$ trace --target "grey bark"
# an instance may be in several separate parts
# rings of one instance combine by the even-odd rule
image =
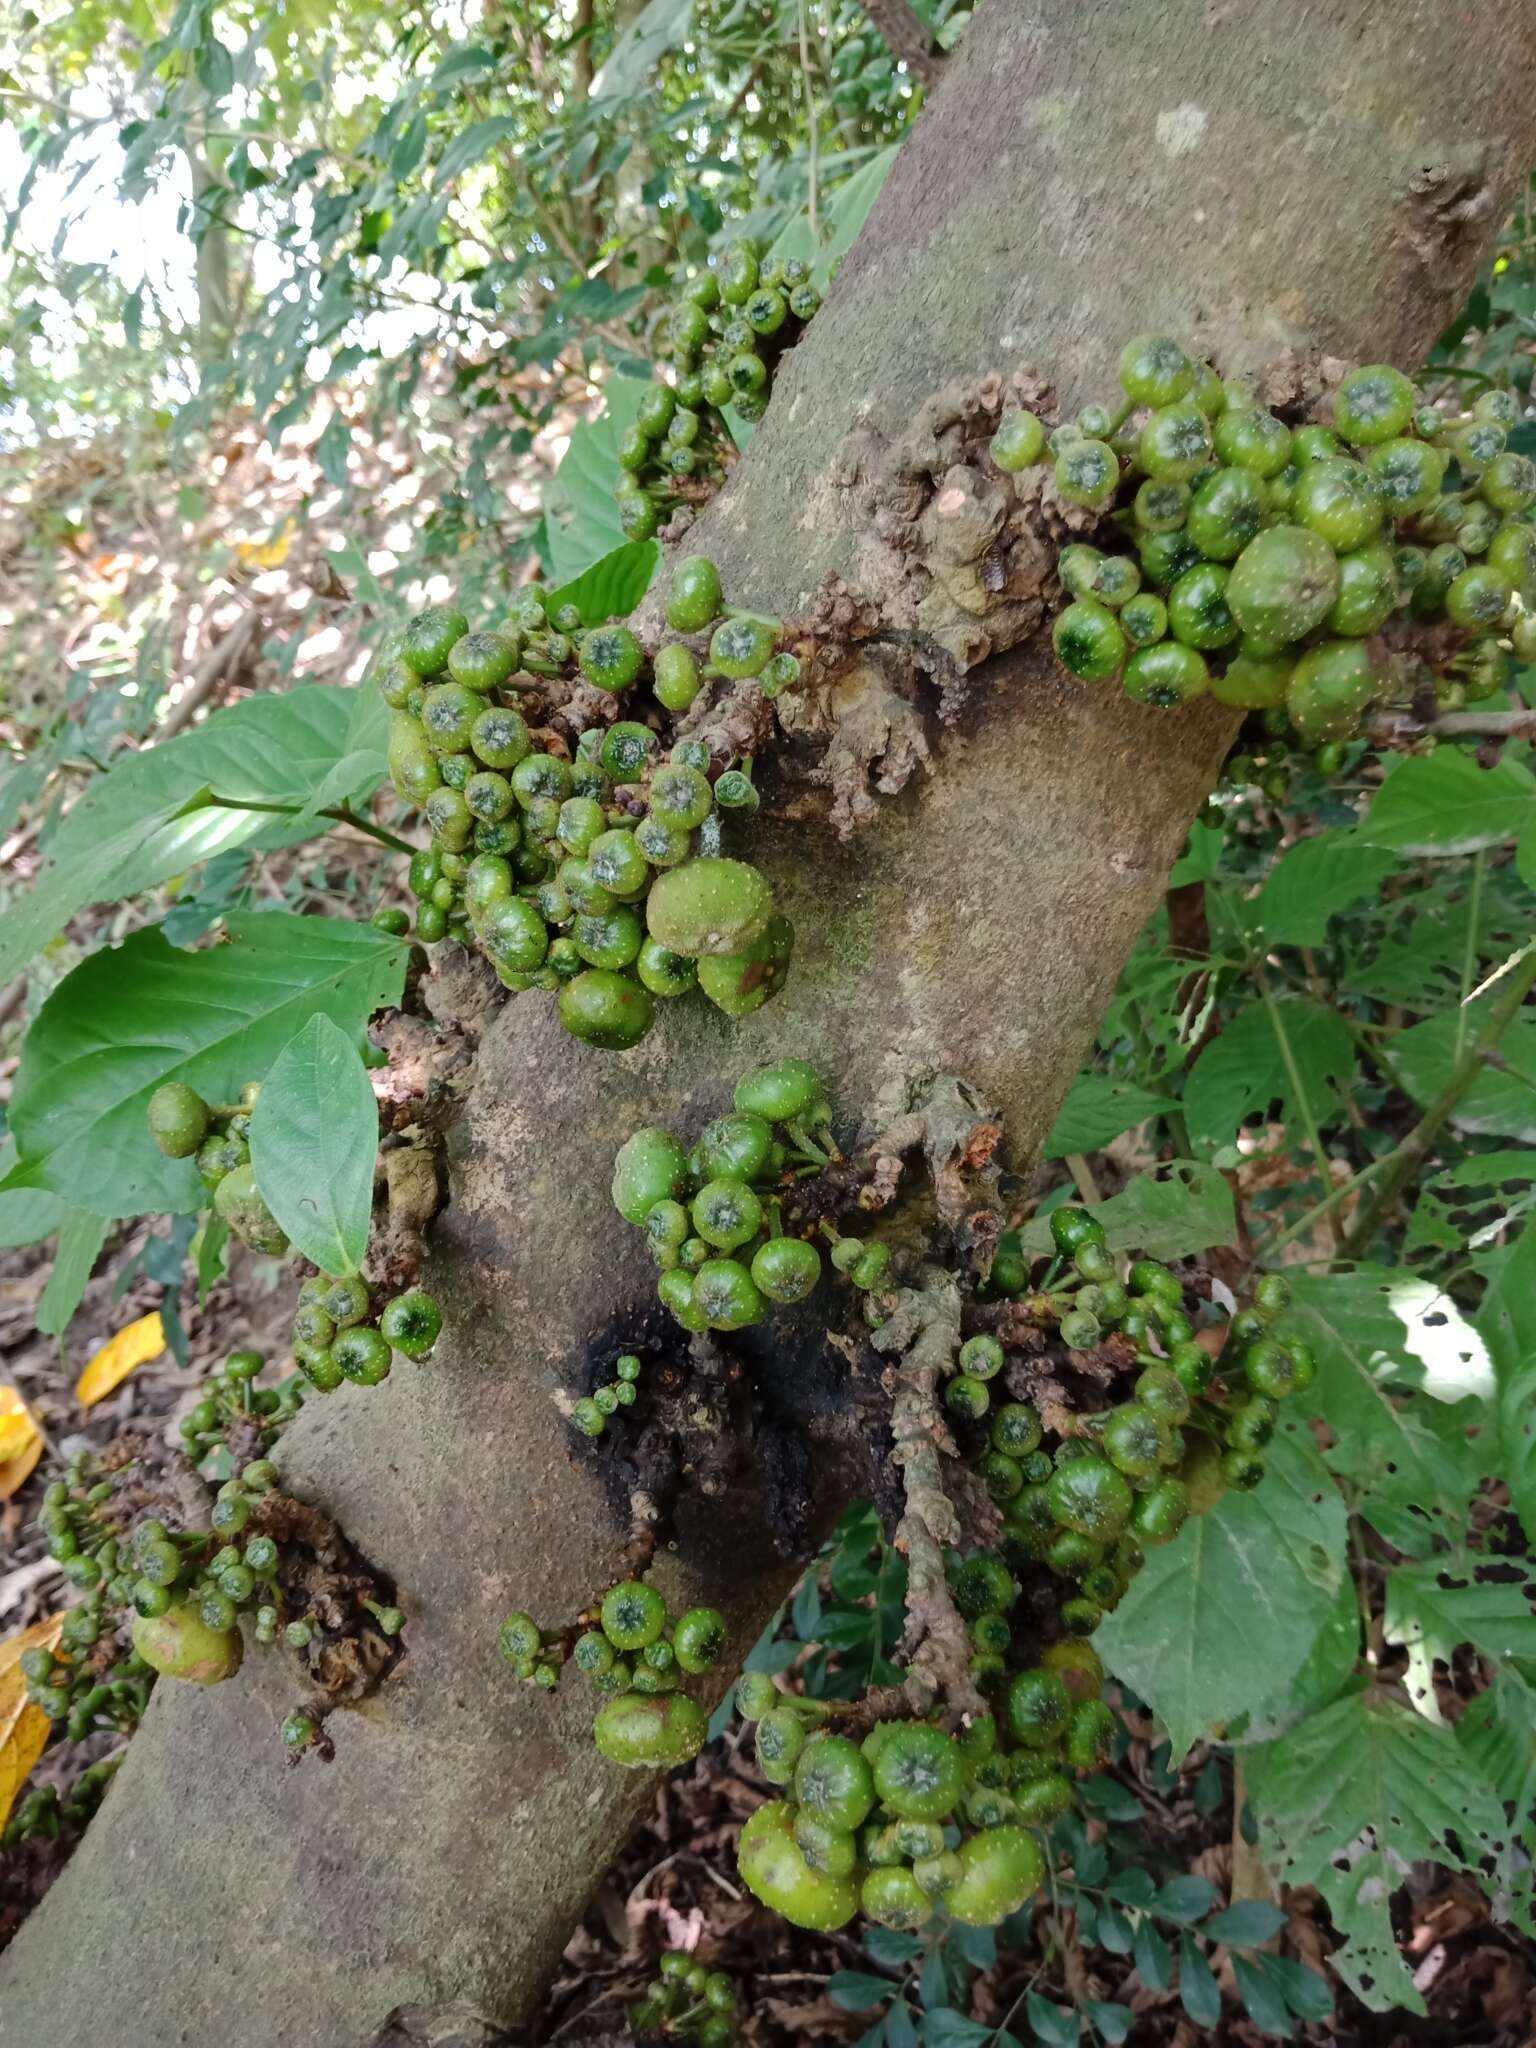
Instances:
[[[864,0],[864,12],[896,58],[929,89],[936,83],[945,59],[944,52],[937,46],[927,24],[907,0]]]
[[[990,664],[932,779],[908,790],[852,848],[765,812],[755,841],[802,933],[784,996],[740,1027],[680,1003],[632,1055],[575,1047],[538,997],[509,1003],[486,1036],[433,1259],[451,1323],[437,1360],[306,1410],[283,1447],[289,1483],[326,1506],[402,1588],[410,1649],[389,1686],[360,1713],[337,1717],[335,1764],[283,1769],[274,1728],[288,1700],[280,1657],[253,1654],[239,1679],[206,1696],[165,1684],[77,1858],[0,1966],[0,2043],[354,2047],[397,2005],[460,1998],[504,2024],[534,2011],[571,1925],[651,1788],[597,1758],[577,1687],[552,1701],[514,1685],[496,1657],[496,1624],[513,1603],[560,1618],[601,1582],[620,1537],[597,1481],[570,1457],[552,1397],[607,1314],[649,1290],[650,1272],[606,1196],[612,1148],[633,1124],[714,1114],[743,1065],[772,1053],[815,1057],[845,1105],[859,1106],[894,1056],[966,1073],[1007,1112],[1016,1153],[1027,1158],[1049,1125],[1231,734],[1215,706],[1161,715],[1066,680],[1034,646]],[[734,596],[787,615],[854,552],[836,452],[861,421],[894,435],[944,380],[1034,360],[1074,404],[1104,393],[1120,341],[1137,328],[1198,335],[1227,369],[1264,361],[1281,343],[1412,362],[1458,302],[1536,145],[1536,18],[1528,4],[1481,11],[1471,37],[1453,0],[1317,0],[1303,11],[1258,0],[991,0],[979,10],[743,464],[700,532]],[[745,1495],[688,1514],[662,1582],[724,1606],[744,1652],[787,1584]],[[755,1349],[762,1380],[790,1405],[826,1400],[822,1368],[764,1337]]]

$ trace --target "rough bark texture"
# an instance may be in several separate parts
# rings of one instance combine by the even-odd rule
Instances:
[[[336,1763],[284,1770],[274,1728],[288,1698],[281,1656],[252,1655],[238,1680],[206,1696],[166,1684],[73,1865],[0,1966],[0,2042],[361,2047],[395,2004],[459,1998],[504,2021],[528,2014],[595,1879],[650,1789],[597,1759],[581,1687],[551,1700],[515,1685],[496,1657],[496,1622],[513,1603],[563,1617],[600,1583],[623,1533],[593,1472],[573,1460],[552,1400],[608,1316],[650,1290],[649,1268],[606,1197],[612,1147],[633,1124],[716,1112],[741,1066],[770,1053],[815,1057],[845,1104],[866,1102],[892,1058],[969,1074],[1006,1113],[1017,1155],[1047,1128],[1230,734],[1215,707],[1162,715],[1069,682],[1029,648],[988,666],[937,768],[846,850],[816,825],[763,822],[755,840],[802,935],[793,977],[779,1002],[738,1028],[681,1003],[633,1055],[603,1055],[573,1045],[537,996],[509,1003],[487,1034],[433,1261],[451,1320],[438,1360],[313,1406],[283,1447],[288,1484],[323,1504],[403,1590],[409,1652],[382,1694],[334,1723]],[[944,380],[1035,361],[1074,404],[1101,392],[1124,335],[1147,327],[1200,336],[1227,368],[1261,362],[1284,343],[1412,362],[1457,302],[1536,143],[1533,10],[1404,0],[1392,11],[1321,0],[1300,12],[1261,0],[987,0],[957,53],[736,478],[702,529],[733,595],[788,614],[854,553],[837,451],[860,421],[892,437]],[[693,1514],[659,1577],[725,1607],[744,1651],[787,1582],[743,1491]],[[828,1362],[763,1338],[754,1349],[767,1396],[791,1408],[827,1402]]]

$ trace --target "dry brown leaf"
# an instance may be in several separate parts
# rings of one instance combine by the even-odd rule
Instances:
[[[82,1406],[89,1407],[107,1396],[137,1367],[160,1355],[167,1347],[161,1314],[157,1311],[138,1319],[119,1331],[98,1350],[81,1374],[75,1388],[75,1396]]]

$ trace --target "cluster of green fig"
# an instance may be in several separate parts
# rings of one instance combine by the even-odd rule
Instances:
[[[1370,365],[1346,375],[1332,397],[1332,424],[1286,425],[1241,382],[1224,382],[1170,337],[1138,336],[1119,359],[1123,400],[1112,409],[1092,404],[1052,433],[1027,409],[1004,413],[990,450],[1007,473],[1053,460],[1056,489],[1067,502],[1102,514],[1102,547],[1074,543],[1061,550],[1057,573],[1070,601],[1054,622],[1054,647],[1064,667],[1088,681],[1120,680],[1133,699],[1166,707],[1206,694],[1245,711],[1282,714],[1306,747],[1346,741],[1392,680],[1386,631],[1397,618],[1443,709],[1491,696],[1508,680],[1512,656],[1536,658],[1536,533],[1527,516],[1536,499],[1536,464],[1505,445],[1521,411],[1512,393],[1491,389],[1457,418],[1422,403],[1411,381],[1389,365]]]
[[[734,445],[723,413],[730,408],[741,421],[756,422],[766,411],[775,366],[783,351],[797,341],[822,302],[805,263],[765,252],[760,242],[743,237],[680,286],[666,321],[671,375],[661,367],[618,445],[619,476],[616,493],[621,525],[628,539],[642,541],[653,537],[674,501],[698,496],[689,486],[719,484],[728,452]]]
[[[300,1288],[293,1326],[293,1356],[310,1387],[328,1393],[346,1381],[371,1387],[389,1375],[394,1351],[415,1360],[429,1356],[443,1327],[437,1300],[420,1288],[407,1289],[376,1310],[368,1284],[359,1276],[334,1278],[321,1273],[306,1279]],[[242,1090],[238,1106],[227,1109],[209,1105],[185,1083],[166,1083],[151,1096],[147,1113],[156,1144],[169,1157],[196,1157],[203,1179],[214,1189],[214,1209],[243,1241],[275,1257],[289,1251],[289,1240],[262,1197],[249,1161],[249,1122],[262,1085],[253,1081]],[[259,1421],[271,1437],[292,1416],[302,1390],[258,1390],[250,1384],[264,1364],[258,1353],[236,1352],[210,1381],[180,1427],[189,1455],[201,1456],[223,1439],[231,1422],[243,1416]]]
[[[10,1847],[30,1838],[57,1840],[68,1830],[83,1829],[95,1813],[122,1760],[120,1755],[99,1760],[85,1768],[62,1793],[56,1785],[41,1785],[30,1790],[22,1797],[0,1835],[0,1846]]]
[[[987,1290],[996,1299],[1022,1301],[1033,1324],[1054,1327],[1069,1370],[1074,1354],[1096,1354],[1091,1384],[1135,1373],[1128,1399],[1072,1418],[1072,1433],[1050,1432],[1032,1402],[995,1396],[1008,1362],[1002,1339],[985,1329],[964,1338],[945,1384],[944,1403],[964,1453],[1003,1513],[999,1545],[947,1556],[950,1596],[970,1638],[969,1678],[990,1711],[970,1716],[879,1720],[860,1743],[836,1730],[841,1705],[786,1695],[761,1675],[745,1674],[737,1687],[764,1777],[785,1793],[753,1816],[741,1838],[741,1874],[757,1896],[796,1924],[826,1930],[861,1911],[885,1927],[916,1929],[942,1904],[953,1918],[991,1925],[1024,1904],[1045,1871],[1035,1836],[1071,1809],[1074,1774],[1096,1771],[1110,1754],[1117,1720],[1102,1696],[1104,1671],[1088,1639],[1142,1566],[1146,1549],[1171,1542],[1191,1512],[1205,1512],[1225,1489],[1256,1486],[1281,1401],[1311,1383],[1314,1361],[1305,1346],[1273,1334],[1290,1296],[1278,1275],[1259,1281],[1252,1306],[1201,1332],[1177,1275],[1153,1259],[1118,1260],[1106,1248],[1102,1226],[1084,1209],[1060,1208],[1051,1218],[1055,1255],[1037,1281],[1020,1253],[999,1256]],[[1045,1571],[1058,1584],[1052,1619],[1022,1591]]]
[[[233,1677],[243,1662],[242,1616],[250,1619],[256,1643],[274,1644],[281,1629],[286,1646],[301,1653],[325,1634],[318,1616],[296,1608],[286,1579],[284,1545],[265,1529],[264,1503],[277,1487],[274,1467],[265,1457],[252,1460],[213,1494],[207,1527],[173,1528],[157,1515],[142,1515],[129,1525],[117,1503],[115,1477],[131,1476],[131,1465],[118,1465],[110,1477],[90,1450],[81,1450],[46,1491],[41,1520],[49,1551],[84,1596],[65,1614],[57,1650],[31,1649],[20,1660],[30,1699],[78,1741],[102,1726],[129,1729],[138,1723],[157,1675],[207,1687]],[[282,1722],[282,1740],[291,1750],[305,1746],[319,1731],[311,1715],[296,1712]],[[359,1603],[383,1635],[393,1637],[404,1625],[399,1609],[364,1598]]]
[[[729,1975],[722,1971],[711,1971],[684,1951],[667,1951],[659,1960],[657,1977],[629,2011],[631,2028],[640,2036],[652,2035],[698,2044],[698,2048],[730,2048],[737,2038],[735,2019],[738,1994]]]
[[[262,1452],[268,1450],[302,1405],[305,1389],[303,1380],[294,1375],[275,1388],[260,1388],[253,1383],[265,1367],[261,1353],[244,1348],[230,1353],[222,1368],[205,1377],[196,1402],[182,1417],[178,1427],[184,1452],[199,1467],[211,1454],[228,1449],[230,1431],[254,1432]]]
[[[750,1015],[779,990],[787,973],[794,935],[758,869],[723,853],[725,821],[759,807],[750,759],[718,763],[702,740],[664,746],[660,727],[689,709],[707,680],[751,681],[773,696],[799,677],[797,657],[779,650],[779,622],[724,609],[719,573],[706,557],[690,557],[674,571],[665,605],[668,624],[677,634],[709,635],[704,660],[681,638],[649,654],[628,626],[616,623],[583,631],[573,607],[560,607],[545,631],[543,592],[524,590],[505,629],[470,633],[463,613],[442,606],[416,616],[379,680],[392,712],[390,775],[403,802],[424,808],[433,844],[413,855],[409,872],[418,938],[478,944],[507,988],[555,991],[565,1029],[588,1044],[616,1050],[634,1046],[652,1026],[655,1001],[699,990],[729,1016]],[[615,700],[648,679],[656,705],[650,714],[585,729],[571,759],[553,731],[533,731],[512,698],[550,672],[591,685]],[[374,922],[403,936],[410,922],[403,910],[385,909]]]
[[[615,1157],[611,1196],[621,1216],[644,1232],[660,1273],[658,1297],[686,1331],[737,1330],[762,1321],[773,1305],[802,1302],[822,1277],[822,1253],[809,1237],[784,1232],[781,1193],[803,1174],[817,1173],[840,1156],[830,1135],[831,1111],[815,1069],[804,1060],[786,1059],[749,1070],[735,1086],[735,1112],[709,1122],[691,1149],[665,1127],[643,1127],[628,1138]],[[874,1290],[884,1282],[891,1258],[887,1247],[840,1235],[829,1223],[818,1227],[831,1239],[831,1263],[861,1290]]]
[[[259,1252],[279,1257],[289,1249],[289,1239],[263,1199],[250,1163],[249,1122],[260,1093],[260,1082],[247,1083],[234,1105],[212,1105],[185,1082],[164,1083],[151,1095],[147,1109],[150,1130],[160,1152],[170,1158],[194,1158],[199,1174],[210,1192],[214,1212],[237,1238]]]
[[[429,1356],[442,1329],[442,1313],[434,1296],[417,1286],[397,1294],[376,1310],[368,1284],[359,1276],[335,1278],[319,1272],[301,1283],[293,1324],[293,1355],[300,1370],[317,1392],[328,1393],[346,1381],[363,1386],[374,1386],[388,1376],[395,1351],[415,1361]]]
[[[499,1632],[501,1654],[521,1680],[553,1691],[567,1656],[604,1699],[592,1731],[598,1750],[610,1761],[629,1768],[674,1767],[696,1756],[707,1738],[707,1716],[681,1689],[684,1678],[709,1671],[725,1653],[728,1626],[719,1610],[700,1606],[672,1616],[662,1595],[639,1579],[629,1579],[613,1587],[584,1621],[590,1623],[570,1644],[564,1634],[546,1632],[524,1611],[508,1615]]]
[[[623,1353],[615,1361],[613,1379],[598,1385],[590,1396],[577,1400],[573,1406],[570,1420],[583,1435],[595,1438],[602,1434],[608,1419],[621,1409],[633,1406],[638,1396],[638,1384],[642,1369],[641,1359],[633,1353]]]

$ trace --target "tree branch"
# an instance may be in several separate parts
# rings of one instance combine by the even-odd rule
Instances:
[[[929,89],[936,83],[945,62],[945,54],[937,46],[927,25],[907,0],[863,0],[863,11],[896,58]]]

